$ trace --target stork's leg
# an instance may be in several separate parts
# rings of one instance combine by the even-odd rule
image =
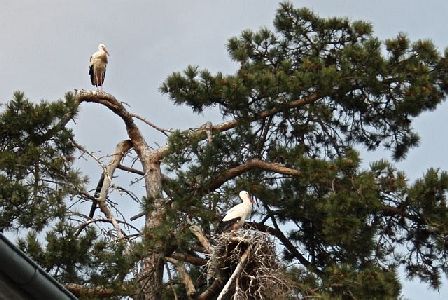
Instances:
[[[102,72],[99,72],[98,77],[98,82],[100,89],[100,91],[103,91],[103,85],[102,87],[103,81],[103,77]]]

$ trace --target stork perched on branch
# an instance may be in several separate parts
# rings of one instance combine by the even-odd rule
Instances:
[[[91,84],[97,87],[101,86],[101,91],[103,85],[105,76],[106,68],[108,61],[109,52],[104,44],[99,44],[98,49],[90,58],[89,74],[91,80]]]
[[[239,196],[243,202],[229,209],[227,213],[222,220],[218,226],[216,232],[219,233],[229,230],[231,231],[239,229],[244,223],[247,218],[251,215],[252,210],[252,206],[255,201],[253,197],[251,197],[249,193],[245,191],[240,191]]]

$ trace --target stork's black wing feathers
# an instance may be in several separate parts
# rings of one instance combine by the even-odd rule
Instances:
[[[96,85],[95,82],[94,68],[92,63],[89,68],[89,72],[91,83],[91,84],[95,86]]]
[[[228,230],[229,229],[237,222],[241,220],[241,217],[237,217],[229,220],[223,221],[222,220],[219,224],[216,230],[216,234],[217,232],[218,234]]]

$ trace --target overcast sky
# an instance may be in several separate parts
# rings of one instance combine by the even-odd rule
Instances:
[[[238,34],[244,29],[257,29],[262,26],[271,27],[278,1],[256,0],[224,0],[220,1],[192,0],[163,1],[137,0],[19,0],[0,0],[0,103],[6,102],[16,90],[24,91],[29,98],[37,101],[42,99],[53,100],[60,98],[69,90],[91,88],[88,75],[88,60],[100,42],[106,43],[111,55],[104,87],[106,91],[130,105],[130,110],[166,128],[182,128],[195,127],[207,120],[219,122],[218,113],[210,111],[198,116],[194,115],[185,107],[173,106],[167,97],[160,94],[158,90],[160,85],[171,72],[183,70],[189,64],[198,65],[213,71],[233,72],[237,66],[227,57],[225,46],[227,39]],[[431,39],[442,52],[448,44],[446,19],[448,10],[448,1],[392,0],[311,0],[307,1],[292,1],[296,7],[307,6],[321,16],[346,16],[353,20],[365,20],[372,23],[376,34],[382,39],[393,37],[399,32],[407,33],[412,40],[423,38]],[[421,137],[421,147],[411,150],[405,161],[397,163],[412,180],[422,175],[427,168],[432,166],[447,170],[447,142],[445,128],[448,106],[444,103],[434,112],[426,113],[417,119],[414,124]],[[126,137],[124,128],[111,113],[100,107],[86,104],[82,106],[79,118],[74,126],[78,140],[93,150],[111,151],[118,141]],[[414,282],[404,284],[403,295],[406,299],[448,299],[448,286],[443,286],[440,292],[428,291],[427,286]],[[365,162],[383,156],[390,158],[389,153],[364,153]],[[155,133],[148,130],[149,138],[158,142],[161,137],[151,136]]]

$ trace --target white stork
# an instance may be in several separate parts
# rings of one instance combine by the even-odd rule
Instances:
[[[91,80],[91,84],[97,87],[101,86],[101,90],[104,82],[106,68],[108,61],[109,52],[104,44],[99,44],[98,49],[90,58],[89,74]]]
[[[217,233],[220,233],[224,231],[231,230],[231,231],[239,229],[243,225],[245,221],[251,214],[252,210],[252,206],[255,202],[253,197],[251,197],[249,193],[245,191],[240,191],[239,196],[243,202],[229,209],[217,228]]]

